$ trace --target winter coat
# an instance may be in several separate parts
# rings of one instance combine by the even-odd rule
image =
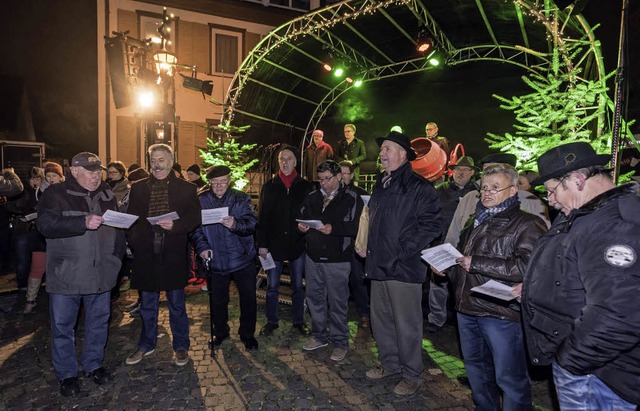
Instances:
[[[463,230],[458,248],[463,255],[472,257],[470,271],[466,271],[457,264],[449,271],[449,276],[453,282],[456,296],[455,307],[457,311],[472,316],[498,318],[520,323],[520,306],[515,300],[504,301],[473,292],[471,288],[481,285],[492,279],[511,287],[522,282],[523,276],[534,246],[537,240],[547,229],[542,219],[520,209],[520,203],[517,202],[503,211],[490,217],[474,228],[473,219],[469,218],[469,223]]]
[[[640,309],[638,305],[638,292],[640,288],[640,198],[636,197],[637,183],[630,183],[605,192],[581,207],[572,211],[568,217],[559,216],[547,234],[541,237],[532,255],[524,278],[522,304],[527,346],[532,362],[537,365],[548,365],[555,359],[561,367],[575,375],[594,374],[622,398],[635,404],[640,404]]]
[[[229,216],[234,216],[235,226],[230,229],[218,223],[198,227],[192,237],[197,255],[206,250],[212,250],[213,255],[209,265],[213,272],[224,274],[239,270],[254,262],[256,254],[253,236],[257,223],[257,218],[252,208],[250,196],[238,190],[228,189],[220,199],[209,189],[198,196],[202,210],[229,207]]]
[[[38,230],[47,240],[46,270],[47,276],[47,292],[56,294],[81,295],[103,293],[112,289],[115,284],[125,250],[125,239],[123,230],[103,225],[96,230],[87,230],[85,218],[88,214],[101,215],[108,210],[117,210],[117,202],[108,184],[103,182],[96,191],[90,192],[79,185],[73,176],[69,175],[65,181],[51,186],[44,192],[37,205],[38,214],[37,223]]]
[[[311,181],[318,181],[317,172],[317,166],[322,163],[333,158],[333,148],[327,143],[323,141],[317,147],[314,141],[304,150],[304,159],[305,177]]]
[[[117,199],[118,203],[121,203],[124,197],[126,196],[130,189],[130,181],[124,178],[109,185],[112,186],[112,190]]]
[[[196,193],[196,185],[176,177],[173,173],[169,173],[169,211],[176,211],[180,219],[175,220],[171,231],[164,230],[163,248],[160,254],[154,254],[153,249],[154,234],[151,224],[147,221],[153,176],[136,182],[132,186],[129,196],[128,213],[140,216],[130,229],[127,236],[129,245],[133,253],[133,265],[132,288],[148,291],[154,291],[173,290],[183,288],[187,285],[189,267],[190,263],[188,245],[188,235],[201,224],[201,209]]]
[[[331,224],[332,229],[330,234],[326,235],[315,229],[309,229],[304,235],[305,239],[307,256],[317,263],[351,262],[353,254],[353,243],[358,231],[359,218],[363,207],[363,202],[360,196],[354,191],[347,187],[340,187],[337,194],[324,210],[322,210],[324,197],[322,191],[318,190],[314,191],[307,196],[300,211],[300,218],[304,220],[320,220],[324,224]]]
[[[391,173],[391,180],[387,188],[383,188],[382,181],[383,173],[378,176],[368,205],[369,211],[369,228],[365,274],[365,278],[375,280],[395,280],[410,283],[424,283],[428,266],[421,260],[421,251],[425,249],[441,234],[440,217],[440,206],[436,191],[430,182],[412,171],[410,163],[407,162]]]
[[[441,224],[444,230],[442,240],[452,220],[457,207],[461,199],[468,193],[475,190],[475,185],[473,181],[470,181],[462,188],[455,184],[452,178],[436,187],[441,207]]]
[[[267,248],[275,260],[280,261],[297,259],[304,251],[305,244],[297,227],[296,217],[305,198],[312,190],[313,184],[298,176],[293,180],[290,190],[286,188],[280,177],[276,176],[263,185],[260,196],[258,216],[257,239],[257,247],[262,248]]]

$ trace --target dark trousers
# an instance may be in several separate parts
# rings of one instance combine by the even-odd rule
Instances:
[[[27,286],[28,278],[31,266],[31,255],[32,249],[30,240],[31,238],[31,233],[27,231],[27,232],[14,233],[13,238],[13,242],[15,254],[16,268],[16,279],[18,288],[23,288]]]
[[[360,317],[369,317],[370,313],[369,304],[369,296],[367,286],[368,280],[363,279],[363,260],[354,253],[351,260],[351,269],[349,277],[349,284],[351,289],[351,293],[354,299],[356,310]]]
[[[228,273],[212,273],[210,282],[212,295],[211,314],[211,318],[213,333],[217,338],[228,337],[230,328],[228,324],[229,318],[228,309],[230,280],[234,281],[238,289],[240,305],[240,325],[238,333],[241,337],[251,337],[255,334],[257,312],[256,295],[256,278],[257,272],[255,264],[251,263],[246,266],[238,270]]]

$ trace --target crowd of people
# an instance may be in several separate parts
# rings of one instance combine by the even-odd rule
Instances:
[[[635,410],[640,400],[640,312],[633,303],[640,286],[640,212],[637,182],[616,186],[611,179],[607,156],[597,155],[588,143],[569,143],[553,148],[538,158],[538,173],[516,169],[516,156],[497,152],[478,161],[466,155],[450,166],[450,177],[436,186],[414,172],[410,163],[416,156],[408,136],[396,130],[376,139],[381,169],[370,194],[357,185],[360,164],[367,156],[362,140],[355,138],[356,126],[348,123],[335,152],[323,139],[323,132],[315,129],[312,142],[301,155],[295,147],[282,144],[277,153],[279,171],[263,185],[256,211],[249,195],[232,187],[231,168],[217,165],[204,171],[192,164],[183,176],[170,146],[158,143],[149,147],[150,171],[115,161],[104,166],[99,156],[85,151],[74,156],[66,173],[59,164],[50,162],[31,171],[26,184],[7,168],[0,179],[0,195],[6,198],[2,213],[13,215],[18,286],[26,289],[25,315],[34,311],[45,271],[51,323],[51,358],[64,397],[80,391],[74,333],[80,305],[84,307],[84,346],[80,361],[83,372],[97,384],[108,384],[113,376],[103,366],[111,302],[125,276],[140,296],[132,309],[139,311],[140,338],[125,364],[133,366],[154,354],[157,334],[160,291],[167,297],[175,365],[184,367],[189,361],[190,338],[185,289],[197,260],[211,296],[211,345],[215,350],[229,338],[229,282],[236,283],[240,302],[239,337],[247,350],[258,350],[256,288],[257,260],[274,262],[267,270],[266,321],[258,334],[268,338],[279,329],[279,285],[285,266],[291,279],[292,328],[306,339],[303,352],[331,347],[331,361],[343,361],[349,352],[348,309],[351,295],[362,327],[370,327],[378,349],[380,366],[366,371],[366,378],[375,381],[396,377],[395,395],[407,398],[423,386],[422,332],[436,333],[451,319],[457,324],[461,351],[473,400],[478,410],[524,410],[533,408],[529,366],[551,365],[561,409]],[[421,251],[448,242],[460,253],[451,267],[439,270],[424,263]],[[110,209],[139,217],[129,229],[114,228],[102,217]],[[500,297],[477,291],[491,279],[510,289],[510,295]],[[426,124],[427,135],[442,147],[449,145],[434,122]],[[217,223],[203,222],[203,210],[229,210]],[[312,326],[305,323],[305,300]],[[534,190],[544,185],[546,198]],[[302,159],[305,176],[297,173]]]

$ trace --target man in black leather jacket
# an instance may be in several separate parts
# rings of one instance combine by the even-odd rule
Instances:
[[[617,186],[611,181],[609,170],[603,168],[611,156],[597,155],[589,143],[571,143],[551,149],[538,159],[539,177],[533,185],[543,184],[547,190],[550,205],[561,211],[549,232],[540,239],[532,255],[524,280],[522,299],[527,346],[531,360],[535,365],[552,365],[560,407],[564,409],[601,410],[635,410],[640,401],[640,314],[637,301],[640,288],[640,213],[640,200],[637,196],[638,184],[634,183]]]

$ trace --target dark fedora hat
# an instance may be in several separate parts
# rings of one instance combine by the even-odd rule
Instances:
[[[557,178],[571,171],[586,167],[607,164],[610,159],[610,155],[598,155],[590,144],[585,142],[575,142],[555,147],[546,152],[539,157],[537,161],[539,173],[540,177],[534,180],[531,184],[535,186],[540,185],[551,179]]]
[[[408,160],[412,161],[416,159],[416,154],[411,145],[409,137],[401,133],[394,131],[392,131],[384,137],[376,137],[376,142],[381,148],[383,141],[387,140],[391,141],[399,145],[406,151]]]
[[[498,163],[507,164],[515,167],[517,162],[517,158],[514,154],[506,153],[493,153],[495,154],[490,154],[484,157],[478,161],[478,164],[481,168],[484,164],[491,163]]]
[[[448,166],[449,169],[454,169],[457,167],[461,166],[465,167],[469,167],[477,171],[479,170],[474,164],[474,159],[469,156],[461,156],[455,164],[451,165]]]

